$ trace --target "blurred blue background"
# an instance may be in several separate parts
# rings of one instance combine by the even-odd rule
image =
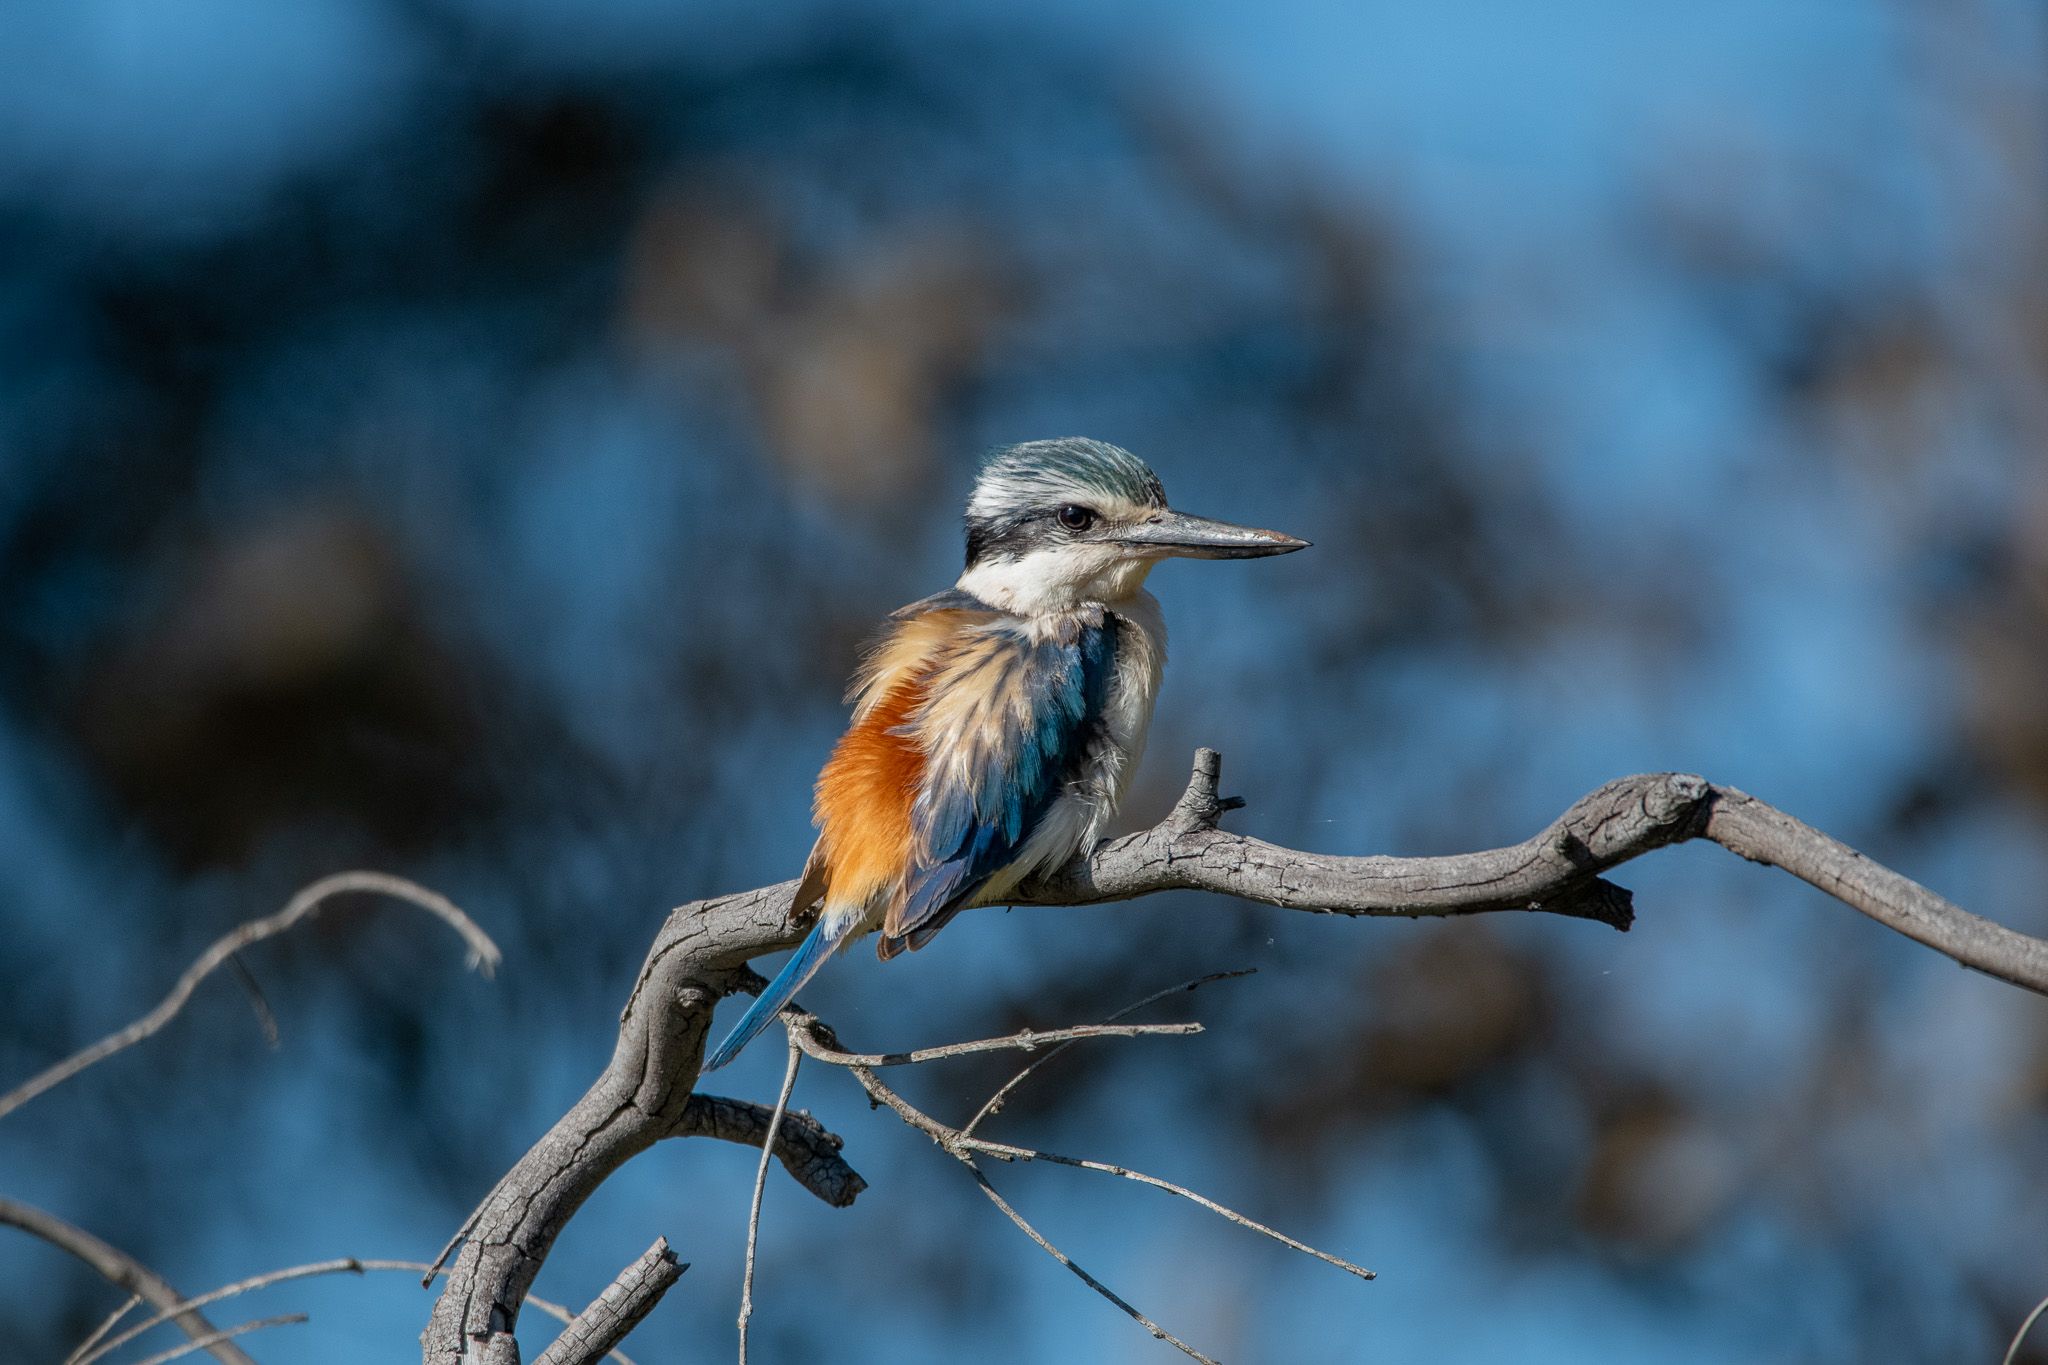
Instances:
[[[248,954],[283,1030],[274,1053],[223,976],[163,1035],[0,1121],[0,1186],[129,1248],[190,1292],[282,1264],[345,1255],[423,1258],[601,1067],[639,957],[670,905],[794,875],[808,846],[808,783],[843,718],[839,689],[871,624],[958,571],[958,512],[978,451],[1012,439],[1085,432],[1148,456],[1180,506],[1304,534],[1317,548],[1277,563],[1160,571],[1175,657],[1128,825],[1158,817],[1198,743],[1223,749],[1239,829],[1323,851],[1443,852],[1519,839],[1609,776],[1679,767],[1754,791],[2014,928],[2048,933],[2048,21],[2019,0],[1486,4],[673,4],[663,0],[14,0],[0,14],[0,1086],[140,1013],[210,938],[345,865],[399,870],[449,893],[507,950],[496,982],[464,975],[453,938],[403,909],[359,907]],[[1191,1000],[1208,1034],[1070,1053],[993,1132],[1159,1172],[1378,1269],[1363,1285],[1141,1188],[1062,1169],[996,1170],[995,1181],[1081,1262],[1183,1337],[1230,1362],[1988,1361],[2048,1283],[2048,1012],[1781,877],[1701,847],[1630,865],[1637,930],[1510,915],[1450,924],[1326,920],[1202,898],[964,917],[927,951],[884,968],[858,953],[808,996],[858,1047],[898,1047],[1084,1020],[1200,971],[1260,968]],[[1174,1360],[1015,1233],[932,1146],[816,1070],[799,1087],[873,1187],[844,1213],[770,1183],[755,1341],[769,1361]],[[643,1362],[728,1357],[752,1157],[699,1141],[657,1149],[622,1171],[567,1230],[536,1290],[579,1306],[659,1232],[695,1265],[630,1345]],[[292,1284],[216,1316],[314,1315],[247,1344],[263,1360],[405,1360],[431,1303],[411,1279]],[[120,1296],[42,1244],[0,1232],[0,1356],[54,1361]],[[915,1096],[963,1118],[1004,1071],[963,1063],[908,1079]],[[772,1100],[780,1049],[757,1047],[719,1085]]]

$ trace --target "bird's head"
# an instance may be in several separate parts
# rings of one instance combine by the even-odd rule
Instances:
[[[966,510],[967,565],[959,586],[991,605],[1028,615],[1073,609],[1090,603],[1114,604],[1136,594],[1153,564],[1166,557],[1247,558],[1281,554],[1304,548],[1308,542],[1278,533],[1189,515],[1170,509],[1160,480],[1143,461],[1119,447],[1084,437],[1026,442],[999,450],[980,471]]]

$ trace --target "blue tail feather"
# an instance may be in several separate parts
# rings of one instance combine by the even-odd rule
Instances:
[[[838,916],[826,913],[773,980],[747,1010],[738,1023],[705,1061],[701,1071],[709,1072],[727,1064],[774,1019],[777,1014],[818,971],[859,922],[858,915]]]

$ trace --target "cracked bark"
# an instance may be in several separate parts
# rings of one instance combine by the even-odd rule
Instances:
[[[1582,797],[1537,836],[1505,848],[1442,857],[1330,856],[1292,850],[1220,829],[1219,817],[1240,803],[1218,798],[1219,756],[1201,749],[1188,787],[1165,820],[1148,830],[1107,842],[1085,858],[1019,889],[1013,905],[1090,905],[1170,890],[1205,890],[1294,910],[1357,916],[1444,916],[1519,910],[1590,919],[1625,931],[1633,920],[1631,893],[1600,876],[1612,867],[1675,842],[1702,838],[1797,876],[1871,918],[1976,970],[2048,995],[2048,944],[1974,915],[1754,797],[1689,774],[1657,773],[1619,778]],[[517,1364],[512,1334],[519,1307],[563,1226],[600,1183],[625,1161],[665,1137],[713,1132],[716,1107],[741,1103],[691,1096],[714,1006],[723,994],[760,987],[748,960],[797,945],[808,926],[789,922],[794,881],[681,906],[661,926],[625,1006],[612,1060],[591,1088],[505,1176],[479,1209],[421,1341],[427,1365],[453,1365],[466,1356]],[[837,1139],[825,1133],[789,1170],[835,1206],[852,1202],[862,1185],[838,1156]],[[834,1178],[807,1179],[799,1172],[827,1145]]]
[[[688,1268],[680,1263],[664,1238],[660,1238],[563,1329],[553,1344],[536,1359],[535,1365],[593,1365],[615,1348],[652,1309]]]

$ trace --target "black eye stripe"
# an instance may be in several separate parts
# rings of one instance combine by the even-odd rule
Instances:
[[[1102,525],[1103,514],[1085,503],[1040,505],[997,516],[970,516],[966,521],[967,567],[985,562],[1015,560],[1042,549],[1056,548]],[[1068,510],[1085,516],[1078,526],[1068,524],[1060,515]]]

